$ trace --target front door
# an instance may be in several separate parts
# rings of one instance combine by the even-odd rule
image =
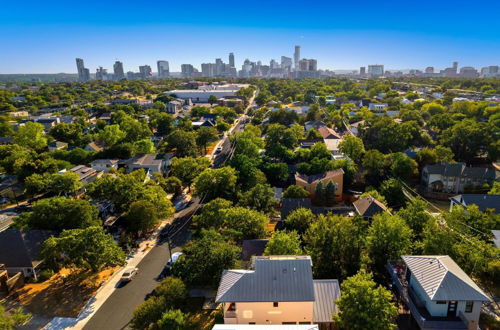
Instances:
[[[448,308],[447,316],[449,317],[453,317],[456,316],[457,302],[458,301],[449,301]]]

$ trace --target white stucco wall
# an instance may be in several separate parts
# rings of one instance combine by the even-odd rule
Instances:
[[[278,307],[273,307],[273,302],[236,303],[236,324],[248,324],[252,322],[259,324],[281,324],[284,322],[309,322],[313,322],[313,301],[309,302],[279,302]],[[234,320],[227,320],[227,322],[225,317],[225,323],[235,323]],[[224,311],[227,311],[229,305],[227,302],[224,307]]]

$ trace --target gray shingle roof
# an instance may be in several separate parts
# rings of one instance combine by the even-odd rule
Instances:
[[[494,168],[476,167],[468,167],[463,163],[451,164],[443,163],[439,164],[427,165],[425,168],[429,174],[437,174],[445,176],[454,177],[460,177],[476,179],[491,180],[495,180],[499,175]]]
[[[26,230],[8,229],[0,233],[0,264],[5,264],[6,268],[13,267],[32,267],[37,265],[41,261],[40,254],[42,243],[54,233],[46,230]]]
[[[360,199],[354,202],[353,204],[358,214],[363,216],[366,217],[373,217],[375,214],[387,211],[387,207],[382,203],[371,196],[367,196],[365,197]]]
[[[493,209],[497,214],[500,213],[500,195],[478,194],[464,194],[460,195],[454,196],[450,198],[458,203],[462,204],[462,200],[466,206],[472,205],[473,204],[478,206],[479,210],[483,212],[487,209]]]
[[[313,281],[315,297],[315,301],[313,307],[313,322],[332,322],[332,315],[338,313],[338,309],[336,304],[334,301],[340,297],[340,288],[338,280],[334,279],[328,280],[315,280]]]
[[[448,301],[452,300],[463,301],[490,301],[486,295],[459,266],[448,256],[403,256],[402,258],[431,301]]]
[[[312,266],[310,258],[302,257],[291,259],[281,256],[279,260],[268,257],[254,258],[254,264],[255,270],[224,270],[216,297],[216,302],[274,302],[297,301],[315,301],[312,274]]]

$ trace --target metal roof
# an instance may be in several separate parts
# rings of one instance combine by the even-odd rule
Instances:
[[[335,300],[340,298],[340,288],[338,280],[334,279],[328,280],[315,280],[313,281],[315,297],[315,301],[313,307],[313,322],[319,322],[317,323],[328,322],[332,322],[332,315],[337,314],[338,310]]]
[[[466,206],[470,206],[468,205],[474,204],[478,206],[479,210],[483,212],[489,209],[493,209],[496,214],[500,214],[500,194],[463,194],[455,196],[449,198],[455,202]]]
[[[224,270],[216,297],[216,302],[274,302],[297,301],[315,301],[312,273],[312,265],[309,257],[270,257],[254,258],[254,264],[255,270]]]
[[[490,300],[486,295],[459,266],[448,256],[403,256],[402,258],[412,273],[414,278],[420,285],[431,301],[448,301],[452,300],[463,301],[488,301]]]

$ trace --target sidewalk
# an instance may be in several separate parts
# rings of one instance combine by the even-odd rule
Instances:
[[[120,280],[120,278],[124,268],[131,267],[136,267],[151,250],[155,246],[157,238],[163,228],[168,224],[172,222],[173,217],[163,221],[157,229],[146,239],[139,244],[139,247],[135,253],[127,257],[125,266],[119,270],[104,283],[97,291],[95,295],[91,298],[80,312],[77,318],[65,318],[57,317],[52,319],[43,329],[49,330],[72,329],[82,329],[115,290]]]

